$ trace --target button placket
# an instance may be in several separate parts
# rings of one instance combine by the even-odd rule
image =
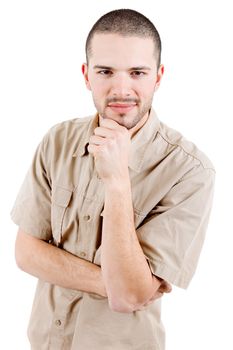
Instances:
[[[59,327],[59,325],[60,327],[62,323],[61,320],[57,319],[56,321],[55,319],[55,325]]]
[[[84,214],[83,218],[85,221],[89,221],[91,217],[90,216],[89,214],[85,215]]]
[[[87,214],[83,216],[83,220],[87,222],[90,221],[91,217],[89,214]],[[87,257],[87,253],[84,251],[80,251],[79,256],[83,258]]]

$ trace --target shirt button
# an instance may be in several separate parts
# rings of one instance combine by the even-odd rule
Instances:
[[[90,215],[85,215],[84,218],[85,221],[89,221],[90,219]]]
[[[86,254],[85,252],[81,252],[80,254],[83,258],[84,256],[85,258]]]
[[[56,326],[60,326],[61,325],[61,321],[60,320],[56,320],[55,322]]]

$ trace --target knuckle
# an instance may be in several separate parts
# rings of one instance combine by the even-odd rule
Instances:
[[[94,134],[97,135],[99,131],[100,127],[98,127],[94,129]]]
[[[108,139],[108,143],[111,147],[112,146],[115,144],[115,138],[110,138]]]

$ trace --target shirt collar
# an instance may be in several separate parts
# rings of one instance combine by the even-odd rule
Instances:
[[[99,126],[99,116],[97,112],[92,118],[88,125],[88,127],[87,132],[84,132],[79,145],[78,148],[73,155],[73,157],[77,157],[77,156],[81,157],[87,154],[88,154],[87,146],[88,146],[91,135],[95,134],[94,133],[94,129]]]
[[[152,107],[149,112],[149,114],[148,118],[146,122],[133,137],[131,141],[131,147],[129,157],[129,167],[133,170],[137,172],[140,172],[143,164],[144,158],[144,156],[148,148],[155,137],[159,128],[159,120],[156,113]]]
[[[150,143],[155,137],[159,128],[159,120],[153,108],[151,108],[149,112],[148,118],[146,122],[137,132],[131,139],[131,145],[129,157],[129,167],[136,172],[140,172],[143,162],[145,153]],[[94,130],[99,124],[99,117],[98,113],[96,113],[89,124],[87,132],[83,135],[82,139],[78,149],[73,155],[74,157],[79,156],[83,156],[88,154],[87,145],[88,147],[89,140],[91,136],[94,132]]]

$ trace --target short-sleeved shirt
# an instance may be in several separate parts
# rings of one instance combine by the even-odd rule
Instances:
[[[145,125],[132,137],[128,167],[130,176],[136,233],[146,259],[153,274],[181,288],[187,288],[195,271],[207,228],[212,203],[215,174],[214,168],[207,156],[181,134],[160,121],[152,107]],[[87,146],[91,135],[98,124],[99,118],[98,113],[93,116],[69,120],[52,127],[44,137],[37,149],[33,161],[20,190],[11,213],[13,221],[25,232],[100,266],[102,225],[104,218],[104,185],[95,168],[93,156],[88,153]],[[111,310],[108,304],[108,299],[93,293],[88,293],[64,288],[39,280],[36,291],[28,331],[29,339],[33,350],[120,350],[163,350],[165,346],[165,335],[160,313],[161,299],[156,300],[144,309],[130,313],[122,313]]]

